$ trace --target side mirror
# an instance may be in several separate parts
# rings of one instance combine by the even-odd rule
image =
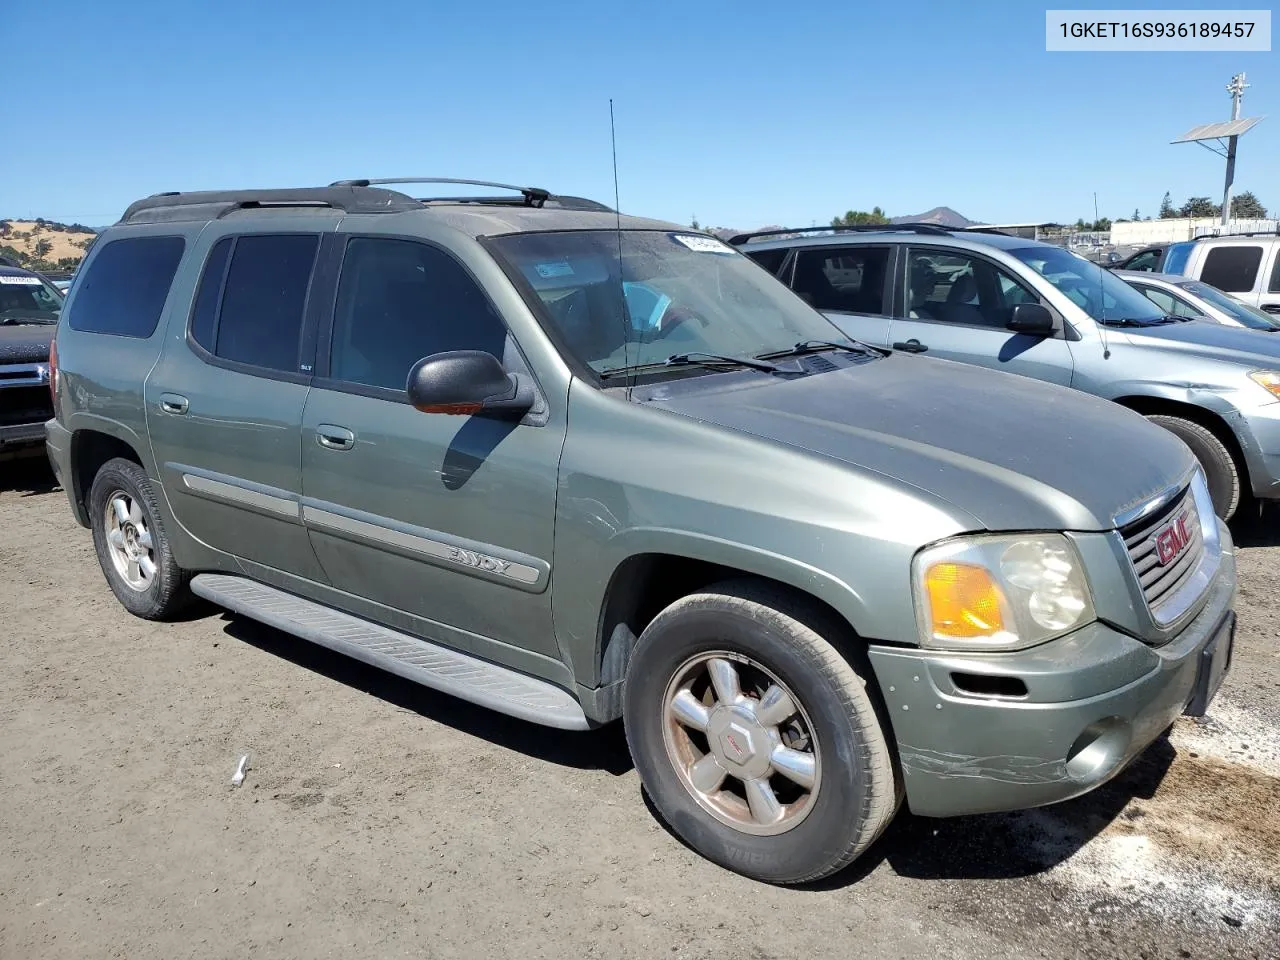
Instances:
[[[1054,331],[1054,323],[1053,316],[1047,308],[1037,303],[1024,303],[1014,306],[1009,320],[1007,324],[1007,328],[1016,332],[1045,337],[1052,335]]]
[[[412,367],[407,380],[407,394],[412,405],[421,412],[468,415],[491,411],[522,415],[534,407],[534,386],[526,377],[506,372],[497,358],[491,354],[479,351],[453,351],[433,355],[420,360]]]

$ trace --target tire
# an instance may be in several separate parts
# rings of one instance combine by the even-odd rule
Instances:
[[[643,784],[657,811],[680,838],[709,860],[752,878],[776,885],[814,881],[839,871],[863,853],[888,825],[898,808],[901,792],[882,720],[867,684],[870,668],[863,657],[856,668],[828,641],[848,629],[780,591],[748,581],[732,581],[684,597],[663,610],[643,632],[630,662],[624,693],[624,722],[629,748]],[[783,701],[759,697],[770,686],[780,686],[798,709],[785,724],[769,725],[766,704]],[[743,698],[722,702],[711,671],[724,675],[717,661],[728,661],[740,681]],[[780,806],[781,818],[772,822],[755,817],[761,779]],[[706,733],[675,718],[667,704],[682,700],[680,711],[708,719]],[[775,767],[761,777],[757,763],[771,764],[776,757],[795,772],[784,774]],[[699,795],[695,780],[707,787],[726,769],[743,775],[725,775],[720,786]],[[694,772],[698,765],[712,771],[708,780]],[[799,765],[795,755],[812,754],[812,761]],[[741,719],[759,712],[760,724]],[[762,799],[760,810],[776,812]],[[811,791],[801,784],[812,775]]]
[[[1224,521],[1230,520],[1248,496],[1242,485],[1240,471],[1230,451],[1214,433],[1204,426],[1183,418],[1164,415],[1147,415],[1148,420],[1172,433],[1187,444],[1205,472],[1209,490],[1216,514]]]
[[[151,482],[139,465],[123,458],[115,458],[104,464],[96,474],[89,493],[89,509],[95,550],[104,575],[120,603],[135,616],[150,620],[164,620],[174,618],[190,605],[192,596],[188,588],[190,574],[179,567],[173,557]],[[114,523],[106,512],[118,501],[125,505],[126,517],[117,514]],[[131,546],[135,563],[129,563]]]

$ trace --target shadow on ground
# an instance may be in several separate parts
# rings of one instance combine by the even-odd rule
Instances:
[[[0,491],[15,491],[24,496],[43,495],[60,489],[42,448],[38,457],[34,455],[0,461]]]
[[[1230,523],[1231,534],[1238,547],[1268,547],[1280,545],[1280,503],[1268,503],[1261,506],[1256,515],[1251,513],[1247,516],[1236,516]]]
[[[226,614],[225,632],[234,638],[314,672],[459,731],[552,764],[581,769],[598,769],[619,777],[633,768],[620,723],[594,731],[572,732],[543,727],[473,705],[449,695],[436,692],[310,642],[248,619]]]

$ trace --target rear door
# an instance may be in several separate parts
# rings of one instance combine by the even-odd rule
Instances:
[[[891,282],[894,247],[890,245],[850,245],[844,246],[823,246],[801,247],[796,250],[791,282],[792,289],[803,299],[822,312],[849,336],[876,346],[887,346],[889,342]]]
[[[1273,314],[1280,314],[1280,240],[1273,240],[1270,244],[1270,263],[1269,270],[1264,262],[1264,273],[1267,278],[1265,289],[1261,292],[1257,306],[1267,312]]]
[[[204,263],[188,322],[173,325],[160,360],[145,384],[145,404],[153,449],[175,517],[192,536],[232,556],[315,580],[324,581],[301,519],[300,423],[314,363],[316,298],[309,297],[323,236],[314,217],[305,220],[285,215],[273,221],[273,233],[237,233],[230,220],[214,225],[199,238],[196,256]]]
[[[1032,289],[995,263],[970,251],[921,246],[907,248],[902,271],[903,281],[890,331],[892,344],[930,356],[969,363],[1070,386],[1074,362],[1061,323],[1051,338],[1012,332],[1006,326],[1014,306],[1026,302],[1042,302]]]

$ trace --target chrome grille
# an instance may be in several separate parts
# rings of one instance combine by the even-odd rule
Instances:
[[[1163,603],[1191,578],[1199,566],[1205,550],[1202,527],[1192,491],[1188,489],[1170,505],[1122,530],[1126,548],[1150,610],[1159,619],[1158,612]]]

